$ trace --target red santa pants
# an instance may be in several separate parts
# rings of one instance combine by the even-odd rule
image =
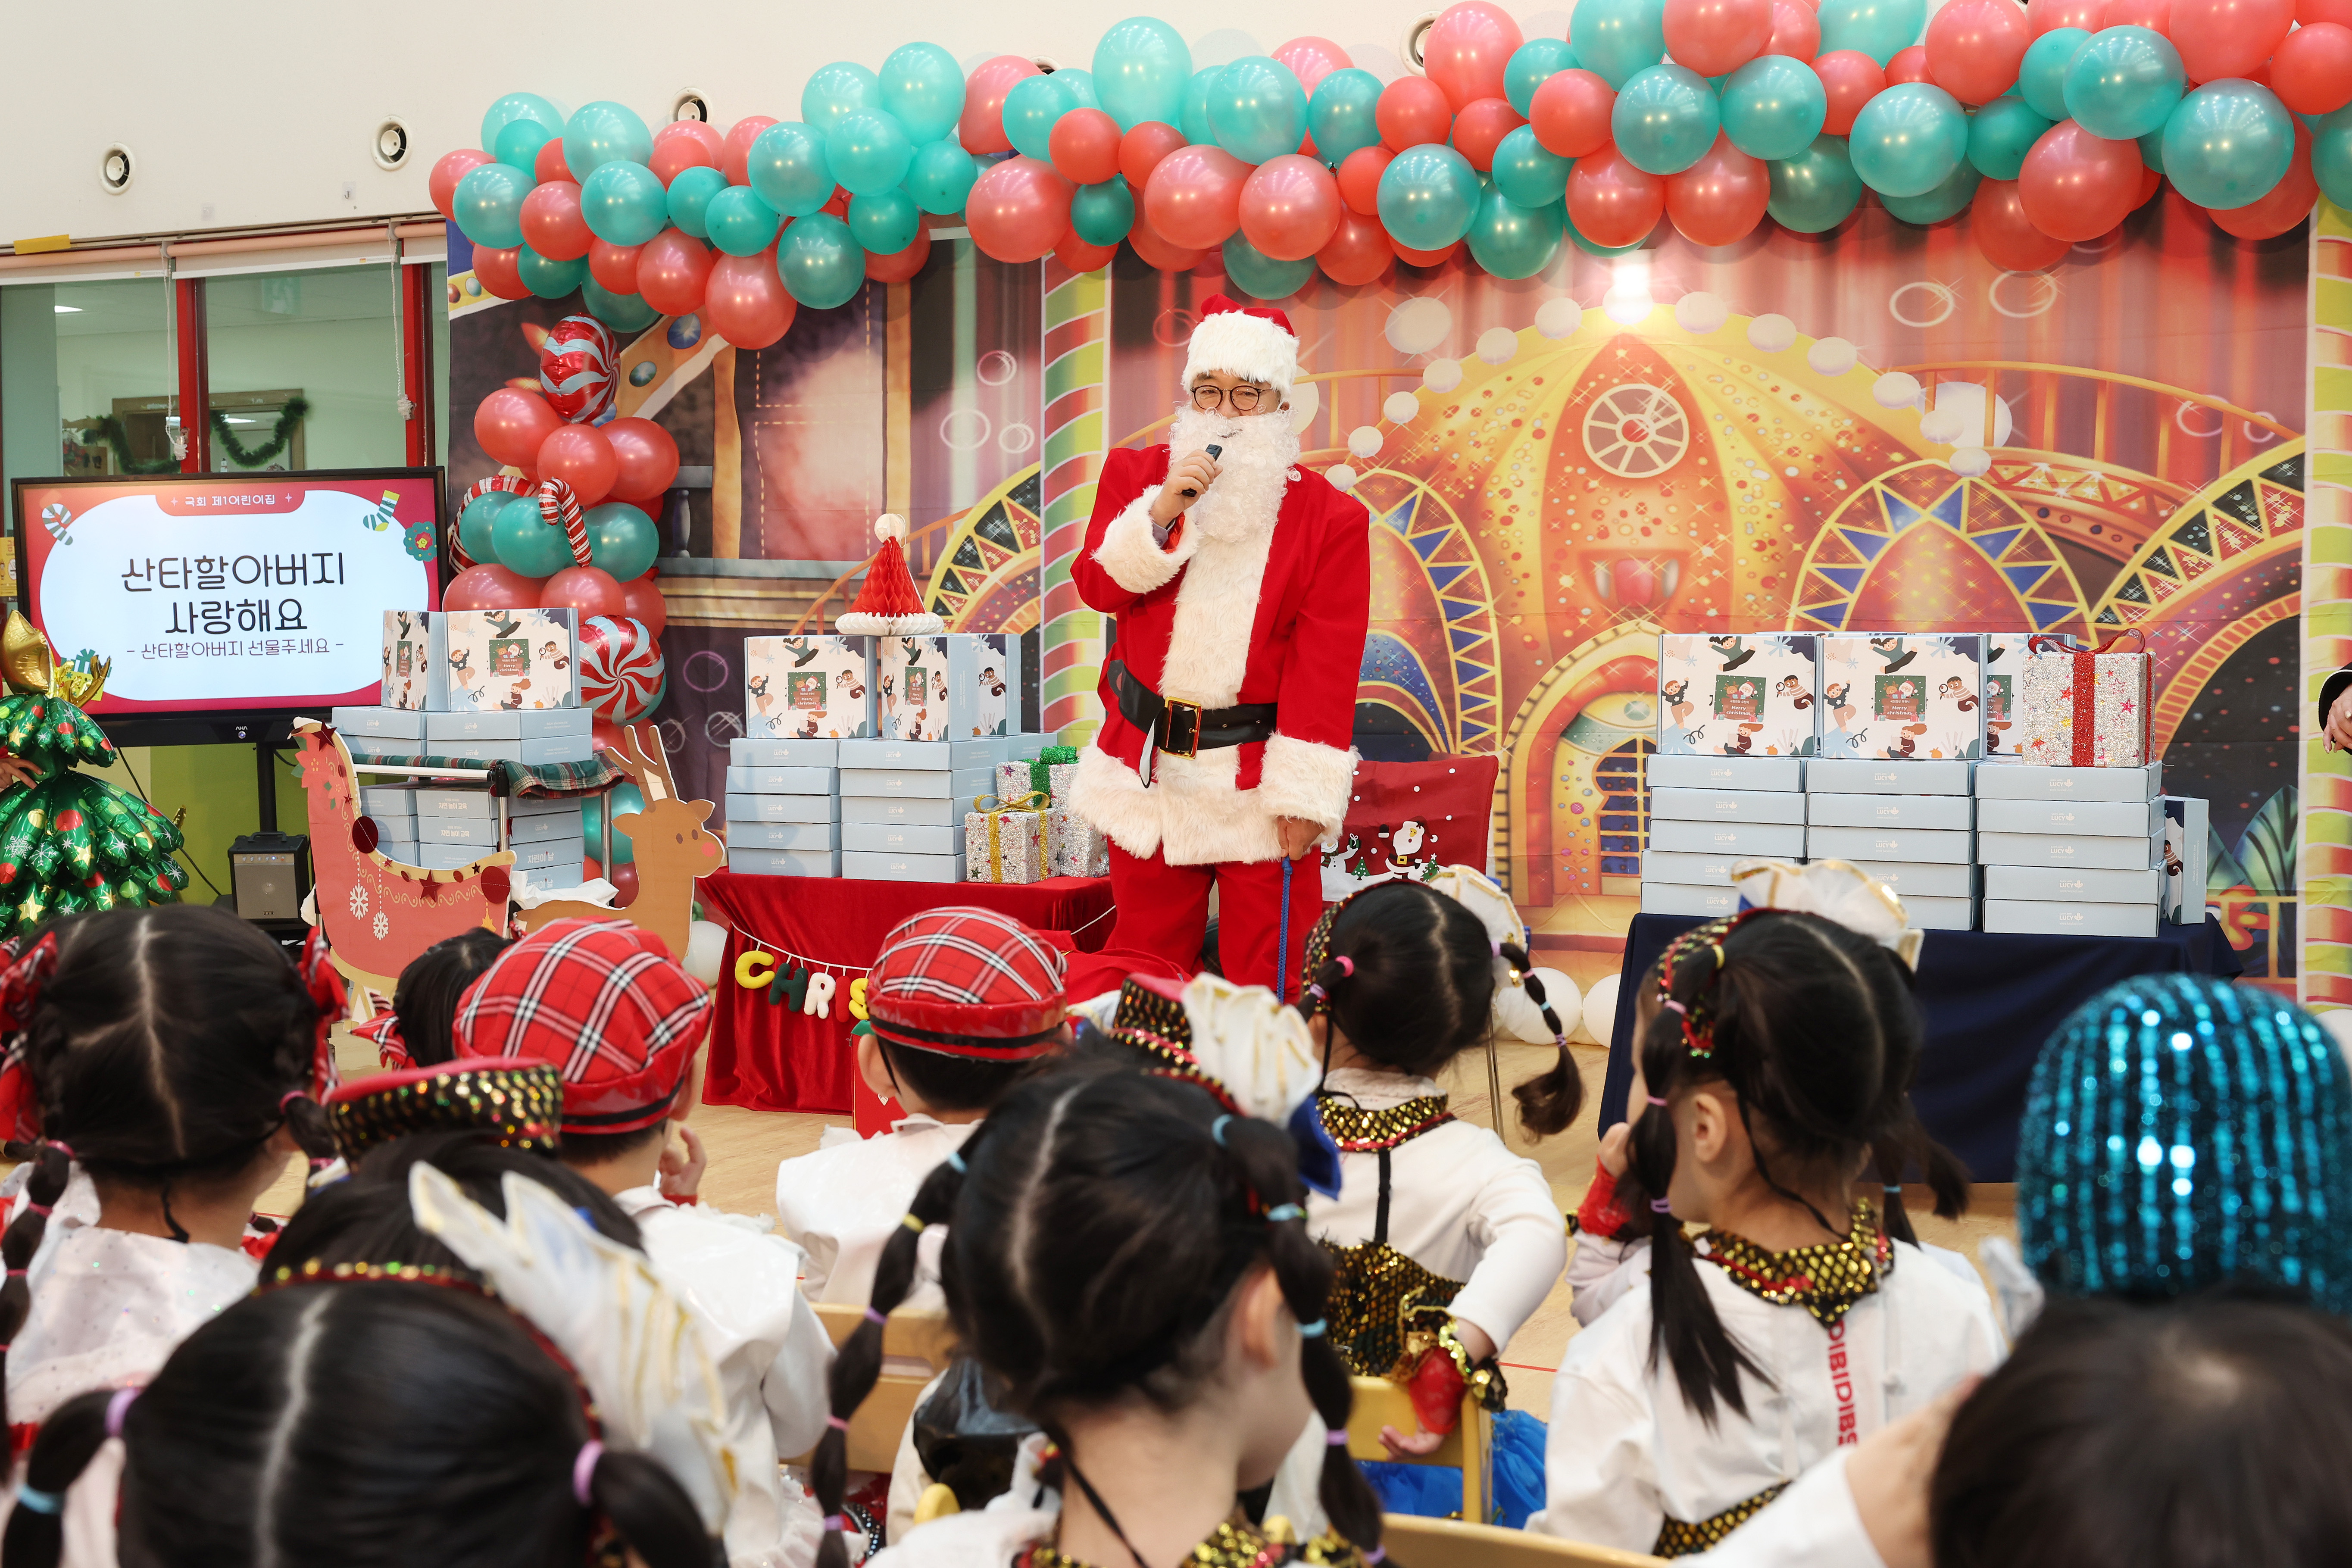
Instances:
[[[1117,989],[1129,974],[1147,974],[1181,981],[1200,973],[1211,889],[1218,889],[1219,959],[1224,975],[1237,984],[1276,987],[1282,896],[1281,860],[1170,866],[1157,853],[1145,858],[1130,855],[1113,843],[1108,850],[1117,915],[1113,932],[1102,952],[1072,955],[1066,993],[1075,1002]],[[1323,908],[1318,857],[1311,854],[1293,863],[1287,947],[1279,986],[1286,1001],[1302,989],[1302,948]]]

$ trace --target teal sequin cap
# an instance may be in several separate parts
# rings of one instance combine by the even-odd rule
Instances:
[[[2318,1307],[2352,1314],[2352,1076],[2332,1036],[2305,1010],[2269,992],[2191,975],[2166,973],[2117,984],[2074,1012],[2045,1044],[2031,1078],[2017,1159],[2018,1221],[2025,1260],[2054,1295],[2178,1296],[2228,1279],[2252,1278],[2307,1294]]]

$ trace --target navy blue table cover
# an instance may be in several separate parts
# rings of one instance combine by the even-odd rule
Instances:
[[[2012,1181],[2019,1124],[2032,1068],[2046,1037],[2074,1008],[2116,982],[2148,973],[2200,973],[2234,979],[2242,968],[2216,920],[2209,915],[2202,927],[2161,925],[2157,939],[1929,931],[1921,951],[1915,992],[1927,1017],[1927,1044],[1913,1093],[1917,1110],[1933,1135],[1963,1159],[1978,1182]],[[1622,1121],[1631,1081],[1634,1006],[1639,986],[1671,939],[1701,921],[1685,917],[1639,913],[1629,929],[1599,1127]]]

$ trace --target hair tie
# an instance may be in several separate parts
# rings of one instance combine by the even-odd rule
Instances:
[[[1303,996],[1317,1002],[1328,1001],[1328,994],[1319,983],[1310,983],[1304,990]]]
[[[1498,938],[1490,938],[1490,945],[1493,956],[1499,958],[1504,956],[1503,952],[1504,942]]]
[[[78,1157],[71,1147],[62,1140],[51,1139],[46,1141],[49,1147],[62,1153],[70,1161],[78,1161]]]
[[[830,1428],[845,1433],[849,1430],[850,1424],[847,1420],[837,1415],[827,1415],[825,1425]]]
[[[53,1213],[52,1205],[36,1203],[27,1203],[27,1212],[45,1217],[49,1216]]]
[[[1210,1131],[1213,1142],[1221,1147],[1226,1146],[1225,1130],[1234,1118],[1231,1113],[1219,1115],[1213,1123]]]
[[[1649,1206],[1654,1213],[1670,1215],[1672,1207],[1670,1198],[1654,1198],[1650,1201]]]
[[[844,1532],[847,1527],[841,1513],[824,1515],[823,1521],[824,1530],[829,1533]]]
[[[298,1088],[283,1095],[277,1106],[282,1114],[294,1100],[310,1098],[307,1089]]]
[[[136,1388],[118,1389],[110,1399],[106,1412],[104,1429],[108,1438],[118,1438],[121,1437],[124,1420],[130,1406],[137,1397],[140,1390]]]
[[[1362,1554],[1362,1560],[1368,1568],[1376,1568],[1384,1562],[1386,1555],[1385,1547],[1375,1547],[1370,1552]]]
[[[1564,1033],[1555,1033],[1554,1039],[1556,1048],[1562,1050],[1567,1049],[1568,1042]]]
[[[1902,1184],[1887,1184],[1883,1186],[1884,1193],[1899,1194],[1904,1189]]]
[[[967,1174],[967,1167],[959,1151],[950,1151],[946,1157],[945,1163],[960,1174]]]
[[[1689,1016],[1687,1006],[1680,1001],[1668,997],[1661,1001],[1664,1007],[1685,1017]]]
[[[887,1315],[869,1305],[865,1310],[864,1315],[866,1321],[878,1325],[887,1324]]]
[[[62,1511],[64,1500],[61,1493],[38,1489],[28,1485],[19,1486],[16,1500],[18,1506],[39,1514],[56,1516]]]
[[[601,1442],[592,1438],[582,1446],[577,1454],[572,1468],[572,1490],[578,1503],[584,1508],[590,1506],[592,1501],[592,1485],[594,1469],[604,1450]]]
[[[12,1268],[6,1269],[5,1277],[13,1279],[26,1278],[28,1273],[25,1268]]]
[[[1664,1108],[1669,1106],[1669,1101],[1665,1099],[1653,1095],[1647,1097],[1647,1103],[1652,1106]]]
[[[1344,1428],[1327,1431],[1327,1446],[1336,1447],[1344,1447],[1349,1440],[1348,1432]]]
[[[1306,1212],[1300,1205],[1285,1203],[1270,1208],[1265,1216],[1269,1223],[1277,1223],[1304,1218]]]
[[[1301,1324],[1298,1331],[1302,1338],[1321,1338],[1327,1331],[1328,1323],[1326,1319],[1319,1318],[1311,1322]]]
[[[927,1227],[927,1223],[910,1212],[902,1217],[901,1225],[919,1236]]]
[[[1351,958],[1344,955],[1335,955],[1332,961],[1339,967],[1343,977],[1351,977],[1355,972],[1355,966]]]

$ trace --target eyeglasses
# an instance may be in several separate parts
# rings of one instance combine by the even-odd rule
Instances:
[[[1198,411],[1211,411],[1225,404],[1236,414],[1247,415],[1256,411],[1268,390],[1253,384],[1242,384],[1228,391],[1211,384],[1194,387],[1191,394],[1192,405]]]

